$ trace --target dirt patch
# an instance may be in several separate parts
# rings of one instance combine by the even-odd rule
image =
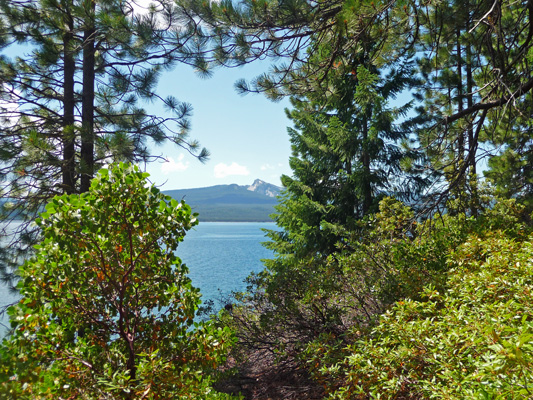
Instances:
[[[289,362],[276,362],[272,354],[266,351],[255,351],[243,362],[239,363],[236,374],[218,383],[215,388],[222,392],[232,394],[242,394],[246,400],[318,400],[324,397],[324,390],[307,375],[306,371]],[[235,361],[231,358],[228,362],[228,367],[234,367]]]

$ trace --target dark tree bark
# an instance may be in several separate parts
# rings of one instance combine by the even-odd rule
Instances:
[[[95,87],[95,33],[94,18],[96,5],[94,0],[86,0],[86,9],[88,14],[84,31],[83,54],[83,79],[82,102],[82,118],[81,149],[80,153],[81,161],[81,178],[80,193],[88,191],[94,172],[94,109]]]
[[[63,84],[64,96],[64,116],[63,123],[64,129],[63,138],[63,187],[65,192],[71,195],[75,190],[75,178],[76,174],[75,167],[75,136],[74,127],[75,119],[74,115],[75,107],[74,77],[76,68],[74,54],[73,44],[74,36],[73,32],[74,28],[73,20],[71,15],[66,15],[68,28],[63,36],[64,56],[64,80]]]

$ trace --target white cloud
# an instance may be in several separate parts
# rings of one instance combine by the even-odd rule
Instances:
[[[275,170],[275,169],[283,167],[283,164],[281,163],[276,164],[278,165],[272,165],[268,163],[264,164],[259,168],[263,171],[270,170]]]
[[[156,10],[160,10],[162,9],[161,4],[158,4],[158,2],[151,0],[130,0],[127,4],[131,7],[134,14],[138,16],[140,15],[144,15],[148,14],[150,6],[154,6]]]
[[[183,162],[184,156],[184,154],[180,154],[178,157],[177,163],[172,157],[168,157],[166,162],[162,164],[161,168],[161,172],[166,175],[170,174],[169,173],[186,171],[185,170],[189,168],[190,163],[187,161],[188,162]]]
[[[172,0],[128,0],[126,4],[126,11],[131,12],[130,17],[135,18],[140,18],[149,16],[152,9],[156,11],[155,20],[154,20],[158,28],[164,29],[168,29],[167,23],[165,20],[159,13],[165,9],[165,7],[172,6],[174,4]]]
[[[217,164],[214,168],[214,176],[217,178],[224,178],[228,176],[235,176],[233,175],[245,176],[250,175],[250,172],[246,166],[242,166],[236,163],[237,162],[233,162],[229,165],[222,163]]]
[[[275,168],[275,167],[267,163],[267,164],[262,165],[260,168],[262,171],[268,170],[271,170]]]

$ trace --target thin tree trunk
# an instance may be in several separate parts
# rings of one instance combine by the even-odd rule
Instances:
[[[369,213],[372,202],[372,189],[370,179],[371,172],[370,169],[370,157],[368,151],[367,145],[368,137],[368,122],[370,118],[365,117],[363,123],[363,142],[361,159],[363,167],[363,180],[362,184],[363,194],[363,215],[367,215]]]
[[[94,174],[94,109],[95,87],[95,13],[96,8],[95,0],[86,0],[86,9],[87,13],[84,31],[83,56],[83,78],[82,101],[82,123],[80,161],[82,173],[81,178],[80,193],[88,191]]]
[[[63,89],[64,97],[63,101],[64,105],[63,132],[63,169],[62,180],[64,191],[68,194],[75,192],[75,134],[74,129],[75,119],[74,115],[75,105],[74,85],[75,65],[75,61],[73,52],[74,46],[73,42],[74,38],[73,31],[74,29],[72,16],[68,13],[66,24],[68,27],[63,37],[64,65],[64,76]]]
[[[468,144],[469,152],[473,152],[475,154],[469,154],[470,166],[470,185],[472,198],[470,203],[471,215],[476,216],[478,215],[479,201],[479,196],[477,188],[476,152],[477,148],[477,143],[475,143],[475,138],[473,121],[471,120],[468,127]],[[472,62],[472,57],[470,43],[466,47],[466,56],[467,62],[466,69],[467,91],[467,107],[470,108],[473,106],[473,85]],[[467,29],[469,28],[469,24],[467,21]]]
[[[462,111],[464,107],[463,106],[464,95],[463,82],[462,70],[463,66],[462,59],[462,52],[460,40],[461,32],[459,26],[456,31],[457,47],[457,73],[458,77],[457,92],[457,100],[458,112]],[[458,145],[457,164],[456,171],[460,171],[465,158],[465,135],[461,130],[458,134]]]

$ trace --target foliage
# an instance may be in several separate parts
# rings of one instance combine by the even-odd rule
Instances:
[[[188,42],[194,34],[194,27],[178,25],[173,0],[160,0],[157,13],[152,6],[142,15],[133,9],[132,1],[106,0],[1,0],[0,15],[4,28],[1,33],[5,50],[17,53],[17,57],[10,58],[4,55],[0,59],[0,148],[0,177],[4,199],[1,219],[24,218],[28,223],[19,226],[14,234],[6,232],[12,241],[9,246],[2,246],[0,269],[6,281],[13,277],[11,268],[19,267],[17,256],[26,256],[35,242],[37,232],[28,226],[54,195],[86,192],[95,171],[103,165],[115,161],[146,162],[158,158],[150,154],[148,145],[173,143],[196,155],[201,160],[205,160],[209,153],[188,137],[191,106],[171,96],[163,98],[156,91],[159,76],[178,62],[193,64],[202,57],[188,55],[180,41]],[[153,115],[143,107],[143,102],[158,102],[165,110],[165,114]]]
[[[530,212],[533,211],[533,146],[531,120],[528,116],[531,112],[527,110],[525,103],[531,104],[531,94],[521,101],[524,112],[512,112],[501,118],[495,126],[492,138],[495,145],[503,147],[503,151],[489,159],[489,169],[483,173],[496,187],[499,195],[506,198],[517,198],[521,203],[526,205]]]
[[[317,252],[327,257],[345,231],[353,230],[358,219],[376,210],[379,199],[385,195],[396,195],[404,199],[415,198],[424,182],[413,174],[407,175],[401,166],[401,162],[418,157],[415,152],[406,151],[401,145],[407,136],[397,123],[397,118],[408,111],[409,105],[398,108],[388,107],[389,100],[410,85],[409,70],[393,71],[383,76],[369,61],[348,75],[341,69],[331,81],[332,94],[315,94],[291,98],[293,108],[286,113],[295,126],[288,129],[291,141],[292,155],[289,161],[293,175],[281,177],[286,190],[277,209],[276,223],[287,233],[283,239],[271,234],[273,243],[269,246],[282,256],[292,252],[296,258]],[[365,53],[353,55],[355,66],[360,62],[356,58],[366,58]]]
[[[258,76],[251,84],[241,81],[237,83],[237,88],[246,91],[262,91],[275,100],[284,95],[305,94],[318,83],[326,80],[328,73],[338,66],[346,62],[345,55],[353,50],[365,48],[368,39],[377,40],[375,50],[394,51],[411,46],[415,37],[411,32],[416,30],[415,23],[410,17],[412,3],[408,1],[390,2],[328,0],[319,2],[298,0],[281,1],[277,0],[244,0],[236,2],[224,1],[213,3],[191,0],[180,0],[179,4],[190,11],[192,17],[201,19],[204,28],[203,35],[210,40],[214,51],[213,62],[225,65],[239,65],[267,56],[276,61],[269,72]],[[312,55],[319,55],[319,63],[307,62]]]
[[[355,324],[341,340],[324,335],[307,348],[308,364],[316,379],[324,384],[332,399],[381,398],[444,398],[453,399],[476,398],[530,398],[533,390],[531,386],[533,354],[530,314],[531,310],[529,298],[533,280],[531,258],[533,253],[530,232],[519,220],[520,207],[513,201],[502,202],[477,220],[470,218],[470,233],[462,238],[452,237],[445,227],[434,227],[440,237],[449,243],[462,242],[457,246],[434,248],[402,262],[396,257],[392,263],[405,273],[402,283],[408,283],[405,299],[396,302],[390,310],[380,316],[378,324],[373,329]],[[438,272],[437,278],[418,282],[420,273]],[[420,248],[416,237],[411,244],[413,249]],[[400,294],[401,288],[392,292]],[[409,267],[410,262],[419,265]]]
[[[527,122],[530,111],[530,99],[533,88],[533,76],[529,65],[533,49],[532,9],[530,2],[466,0],[447,1],[389,0],[330,0],[320,1],[284,0],[251,0],[208,2],[201,0],[179,0],[180,6],[189,10],[191,20],[200,19],[203,25],[202,36],[213,48],[213,63],[237,66],[266,56],[273,60],[272,68],[249,83],[243,81],[236,83],[239,90],[263,92],[274,100],[286,96],[307,96],[312,93],[334,97],[339,89],[331,87],[331,79],[340,71],[345,74],[355,73],[360,66],[368,67],[362,59],[353,55],[363,53],[378,70],[407,70],[416,55],[417,63],[410,76],[419,83],[404,95],[412,94],[417,114],[404,127],[412,134],[411,138],[432,162],[426,172],[437,179],[431,203],[443,204],[450,195],[473,216],[479,211],[477,163],[482,156],[498,156],[507,146],[511,149],[500,162],[493,162],[501,189],[513,192],[522,199],[529,191],[530,128]],[[517,183],[511,185],[506,178],[510,173]]]
[[[18,286],[23,299],[9,310],[13,332],[1,345],[0,391],[9,398],[100,398],[104,399],[125,398],[222,398],[210,388],[216,367],[223,361],[232,340],[231,331],[215,324],[193,322],[201,298],[198,290],[192,287],[186,268],[174,253],[185,234],[197,222],[188,205],[164,195],[154,186],[147,186],[146,173],[139,172],[138,168],[120,164],[101,170],[91,184],[90,191],[80,195],[63,195],[52,200],[37,223],[43,232],[43,239],[36,249],[36,254],[20,268],[21,279]]]
[[[398,300],[416,295],[426,284],[432,284],[446,288],[446,254],[452,249],[456,248],[476,226],[476,220],[456,217],[438,216],[424,223],[416,223],[412,209],[391,198],[385,198],[380,203],[380,211],[359,222],[357,228],[346,237],[330,255],[321,259],[315,255],[304,258],[291,258],[290,253],[278,263],[285,268],[266,270],[249,278],[251,293],[238,297],[239,305],[234,307],[230,324],[235,327],[243,352],[269,349],[279,361],[312,372],[310,360],[325,355],[315,351],[317,347],[331,346],[341,348],[347,344],[348,334],[355,327],[362,331],[368,330],[382,313]],[[343,354],[329,349],[336,355]]]
[[[339,244],[349,239],[350,232],[360,231],[359,220],[377,209],[379,200],[384,196],[394,194],[405,199],[414,198],[424,183],[424,179],[405,172],[402,168],[402,161],[416,158],[417,154],[404,148],[401,142],[408,138],[397,122],[397,118],[409,111],[409,105],[392,109],[387,103],[412,84],[409,68],[389,71],[385,74],[379,71],[373,63],[366,49],[355,49],[344,54],[352,69],[339,67],[335,74],[330,75],[327,83],[331,91],[327,93],[312,92],[306,95],[291,98],[293,109],[287,112],[295,127],[289,129],[292,151],[290,165],[294,175],[281,177],[285,189],[274,217],[279,230],[268,230],[269,241],[266,246],[274,251],[274,259],[265,261],[266,270],[254,282],[272,304],[274,314],[279,306],[279,313],[294,313],[290,319],[298,322],[306,331],[322,331],[318,322],[307,324],[303,320],[317,318],[325,328],[336,313],[328,307],[319,306],[318,315],[311,317],[300,309],[316,291],[335,292],[330,279],[324,281],[323,274],[328,275],[337,269],[335,259],[330,257],[336,251]],[[310,62],[317,64],[324,55],[315,55]],[[369,40],[368,47],[374,44]]]
[[[376,358],[393,352],[375,338],[375,329],[385,336],[394,317],[388,317],[386,324],[381,321],[391,308],[396,309],[401,304],[427,301],[426,287],[443,294],[457,289],[456,277],[465,272],[448,272],[470,261],[473,253],[466,257],[465,243],[486,241],[490,243],[500,236],[512,243],[526,242],[531,229],[524,225],[524,207],[514,200],[486,200],[492,205],[477,217],[460,214],[454,216],[437,214],[424,221],[417,222],[411,209],[391,198],[385,198],[380,203],[379,212],[360,221],[359,226],[325,261],[319,262],[310,257],[292,264],[285,270],[277,270],[275,275],[266,270],[249,278],[251,293],[239,295],[230,317],[223,320],[235,329],[239,342],[237,356],[244,364],[251,354],[270,354],[271,368],[280,368],[288,373],[308,374],[314,378],[319,390],[323,389],[329,393],[345,390],[352,394],[340,398],[366,398],[356,396],[351,383],[343,386],[352,375],[364,380],[368,370],[357,375],[360,367],[350,368],[349,359],[355,347],[362,357],[366,355],[366,346],[374,346]],[[377,396],[387,393],[382,386],[373,386],[374,393],[366,386],[360,393],[372,393]],[[387,376],[387,365],[386,365],[375,373]],[[398,330],[405,329],[406,321],[398,323]],[[372,355],[360,361],[374,363]],[[269,279],[270,286],[265,287],[264,282]],[[457,367],[450,363],[451,372]],[[510,298],[501,298],[504,304]],[[485,307],[481,304],[469,307]],[[488,252],[479,248],[480,253]]]
[[[364,231],[358,220],[377,209],[379,198],[394,193],[406,199],[414,197],[425,181],[413,175],[409,176],[402,169],[401,162],[416,155],[403,147],[400,142],[408,137],[395,120],[406,112],[410,106],[394,108],[388,106],[388,101],[412,84],[409,69],[391,71],[382,75],[369,58],[368,51],[357,49],[345,54],[354,70],[340,69],[329,77],[330,94],[312,92],[307,95],[291,98],[293,109],[287,112],[295,127],[289,129],[292,151],[290,163],[294,175],[281,177],[285,188],[274,216],[278,229],[267,231],[270,240],[265,246],[274,251],[274,259],[265,260],[265,271],[251,278],[250,282],[257,293],[250,305],[259,315],[261,326],[252,328],[245,342],[254,343],[254,337],[268,336],[279,354],[297,353],[303,344],[325,331],[341,331],[345,329],[342,319],[346,317],[344,305],[336,304],[337,293],[342,290],[342,270],[333,254],[337,252],[339,243],[349,242],[351,233]],[[311,62],[321,62],[318,54]]]

